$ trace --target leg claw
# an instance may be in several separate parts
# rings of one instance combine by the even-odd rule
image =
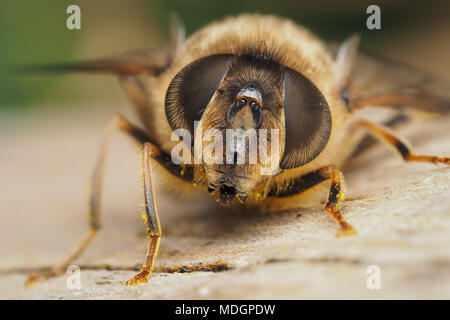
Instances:
[[[151,272],[144,270],[142,271],[141,271],[137,274],[131,279],[126,282],[126,286],[130,287],[131,286],[139,285],[140,284],[146,283],[148,282],[148,278],[151,277]]]
[[[336,236],[337,238],[341,238],[342,237],[356,235],[357,233],[354,228],[350,225],[344,222],[345,223],[341,224],[340,230],[338,232]]]
[[[25,283],[26,287],[31,287],[36,285],[38,283],[36,282],[41,282],[53,277],[54,277],[60,274],[56,272],[51,270],[47,270],[47,271],[38,272],[30,274],[27,278],[26,282]]]

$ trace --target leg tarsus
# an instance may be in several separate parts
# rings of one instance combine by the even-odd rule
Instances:
[[[126,282],[126,286],[133,286],[145,283],[147,283],[148,279],[152,276],[152,271],[154,266],[154,262],[158,251],[160,239],[160,235],[154,235],[150,240],[149,245],[147,250],[146,259],[139,272],[132,278]]]
[[[357,233],[355,229],[348,223],[343,219],[342,214],[339,209],[332,209],[327,207],[326,209],[328,214],[339,224],[339,229],[336,235],[337,238],[339,238],[347,236],[356,235]]]
[[[427,162],[436,164],[436,165],[440,163],[445,164],[450,164],[450,158],[437,156],[429,156],[417,155],[410,153],[408,155],[404,157],[404,160],[408,162]]]
[[[68,257],[61,263],[55,266],[50,269],[39,272],[33,273],[28,276],[26,282],[26,286],[30,287],[34,285],[38,282],[44,281],[53,277],[55,277],[63,274],[73,261],[79,257],[94,237],[96,233],[96,229],[90,229],[88,233],[83,237],[72,254]]]

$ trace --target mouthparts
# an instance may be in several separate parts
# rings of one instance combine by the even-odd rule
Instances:
[[[232,183],[228,182],[222,182],[218,185],[210,184],[208,186],[208,191],[210,194],[216,192],[214,191],[218,191],[219,198],[217,199],[219,203],[220,203],[225,206],[229,206],[232,202],[235,197],[242,203],[244,203],[247,197],[247,194],[242,193],[238,193],[238,192],[236,188]]]

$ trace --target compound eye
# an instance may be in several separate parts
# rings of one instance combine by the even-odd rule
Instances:
[[[202,58],[193,62],[182,69],[172,80],[167,91],[165,101],[165,108],[166,116],[171,127],[174,130],[181,128],[188,129],[193,135],[194,127],[194,122],[200,120],[206,107],[222,81],[227,73],[233,55],[229,54],[219,54]]]
[[[289,68],[284,68],[283,74],[284,88],[285,133],[285,144],[284,153],[280,163],[280,168],[287,169],[298,167],[308,163],[319,155],[325,147],[329,139],[331,131],[331,116],[328,104],[321,92],[311,81],[301,74]]]

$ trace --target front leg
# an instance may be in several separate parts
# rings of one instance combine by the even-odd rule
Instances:
[[[342,172],[333,165],[331,165],[318,170],[324,174],[330,173],[331,182],[329,194],[326,206],[326,210],[329,215],[339,224],[340,228],[337,234],[337,237],[341,237],[356,234],[356,232],[350,224],[345,221],[339,208],[341,204],[345,198],[344,194],[345,190],[344,180]]]
[[[339,208],[345,198],[344,193],[345,189],[343,176],[342,172],[333,165],[330,165],[325,167],[291,179],[289,184],[282,188],[275,187],[269,191],[266,199],[269,201],[265,206],[269,205],[274,210],[282,208],[287,209],[298,208],[298,204],[304,192],[315,188],[319,188],[319,184],[325,183],[326,180],[330,180],[330,188],[325,208],[327,213],[339,224],[340,228],[337,234],[337,237],[356,234],[356,231],[345,221]],[[284,203],[293,204],[285,207]]]
[[[144,181],[144,189],[145,211],[143,215],[146,229],[146,234],[149,239],[149,243],[145,261],[140,271],[131,279],[126,282],[126,286],[134,286],[142,283],[146,283],[151,274],[158,251],[161,235],[161,229],[158,215],[155,200],[151,169],[151,163],[150,163],[152,156],[156,156],[161,152],[149,143],[144,143],[142,150],[142,154]]]

